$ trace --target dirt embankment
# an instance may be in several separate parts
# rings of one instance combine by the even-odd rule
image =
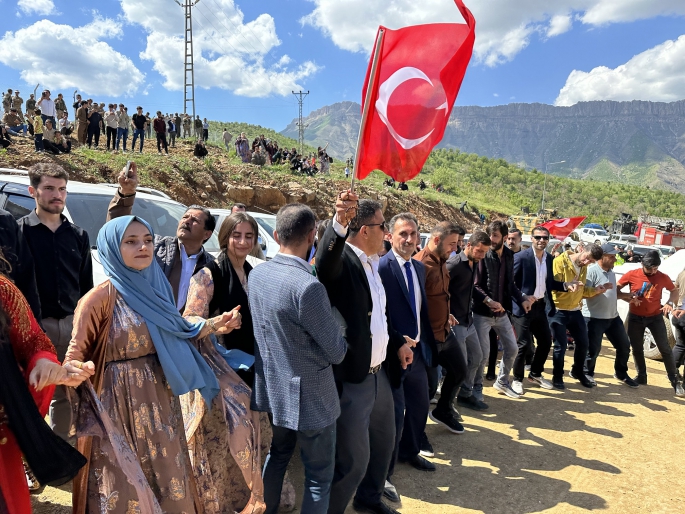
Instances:
[[[235,202],[245,203],[250,209],[276,212],[281,206],[291,202],[307,203],[321,219],[332,216],[336,193],[349,187],[349,181],[338,179],[336,175],[309,177],[290,173],[285,167],[261,168],[248,164],[238,164],[221,148],[208,145],[209,155],[204,161],[192,157],[193,144],[189,141],[178,141],[176,148],[170,148],[170,156],[158,156],[153,142],[147,141],[143,154],[114,154],[104,151],[102,142],[98,151],[83,151],[74,144],[74,152],[64,155],[36,154],[32,139],[15,137],[14,143],[7,151],[0,153],[0,167],[25,169],[38,162],[56,162],[69,171],[71,179],[86,182],[113,182],[127,159],[138,161],[142,185],[162,190],[176,200],[187,205],[200,204],[212,207],[226,207]],[[469,232],[480,226],[478,215],[471,213],[461,213],[459,209],[440,201],[432,201],[414,193],[385,188],[377,189],[360,181],[355,188],[362,198],[372,198],[381,201],[384,207],[386,219],[400,212],[412,212],[419,218],[422,232],[429,231],[438,221],[449,220],[457,222]],[[488,213],[488,219],[502,217],[500,213]]]

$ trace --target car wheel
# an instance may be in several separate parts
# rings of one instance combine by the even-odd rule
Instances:
[[[656,344],[654,337],[649,329],[645,329],[643,344],[644,357],[654,360],[662,360],[662,355]],[[664,322],[666,327],[666,331],[668,343],[672,349],[675,345],[675,338],[670,320],[668,316],[664,316]],[[625,319],[624,326],[627,332],[628,330],[628,318]]]

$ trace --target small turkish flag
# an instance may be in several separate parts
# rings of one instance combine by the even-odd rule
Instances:
[[[558,219],[552,220],[542,224],[542,226],[548,229],[551,235],[562,241],[572,233],[587,217],[575,217]]]
[[[475,38],[475,20],[461,0],[454,0],[467,24],[431,24],[407,27],[396,30],[380,27],[374,48],[378,47],[380,34],[383,30],[375,73],[373,55],[368,68],[363,91],[362,104],[369,106],[365,117],[362,111],[362,123],[357,154],[357,178],[362,179],[377,168],[401,183],[411,179],[420,172],[432,149],[441,141],[471,56]],[[370,102],[366,101],[367,90],[371,95]]]

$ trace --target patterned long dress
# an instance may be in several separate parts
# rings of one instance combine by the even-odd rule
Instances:
[[[168,385],[144,320],[129,308],[122,298],[117,294],[106,351],[102,391],[98,404],[90,405],[90,416],[84,412],[84,402],[81,398],[81,411],[76,428],[78,434],[93,434],[93,426],[104,427],[105,437],[93,437],[88,484],[88,513],[134,514],[143,511],[139,503],[141,486],[147,495],[152,492],[160,510],[166,513],[197,513],[195,488],[188,453],[179,399],[173,395]],[[139,477],[143,475],[145,480],[134,481],[122,470],[121,447],[130,447],[134,455],[126,461],[130,470],[133,466]]]

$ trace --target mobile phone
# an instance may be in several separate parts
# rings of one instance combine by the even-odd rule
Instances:
[[[131,178],[132,175],[131,174],[130,169],[132,162],[131,160],[127,161],[125,169],[125,174],[126,178]]]

